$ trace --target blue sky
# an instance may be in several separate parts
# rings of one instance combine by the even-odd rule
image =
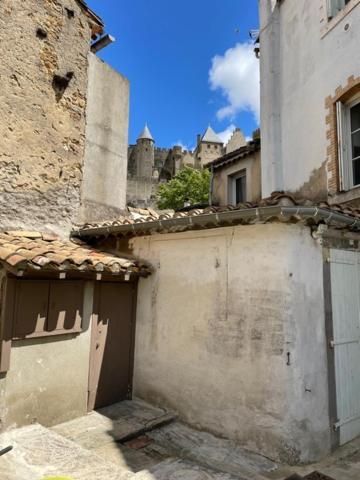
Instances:
[[[88,0],[88,4],[105,20],[107,32],[116,37],[116,43],[107,47],[99,55],[106,61],[130,80],[131,86],[130,121],[129,141],[133,143],[147,121],[158,146],[167,147],[179,142],[187,147],[194,147],[197,133],[202,133],[210,122],[216,132],[222,132],[225,140],[234,126],[239,126],[248,137],[258,125],[258,63],[249,44],[249,30],[258,28],[257,0],[183,0],[179,2],[168,0]]]

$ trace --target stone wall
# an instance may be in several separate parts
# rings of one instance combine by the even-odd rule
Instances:
[[[317,459],[330,451],[330,431],[328,407],[327,364],[324,311],[322,247],[312,238],[310,229],[299,225],[267,224],[149,236],[132,240],[133,253],[153,265],[155,271],[149,278],[140,280],[138,294],[134,385],[136,395],[162,406],[168,406],[178,411],[183,420],[195,426],[235,440],[267,456],[292,463]]]
[[[0,227],[51,229],[63,235],[75,221],[79,208],[85,138],[85,119],[87,76],[87,59],[91,33],[89,24],[84,12],[75,0],[53,0],[18,2],[11,0],[2,0],[0,6],[0,48],[1,62],[0,69],[1,85],[0,106],[2,114],[0,121]]]
[[[158,180],[156,179],[141,177],[128,177],[127,182],[127,204],[131,206],[146,207],[156,207],[156,191],[159,184]]]

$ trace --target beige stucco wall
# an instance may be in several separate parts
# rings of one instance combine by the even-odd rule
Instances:
[[[117,218],[126,205],[127,160],[129,115],[129,81],[91,52],[88,56],[89,67],[88,94],[86,117],[86,134],[84,176],[82,186],[82,198],[81,221],[86,222]]]
[[[0,412],[2,428],[10,428],[37,422],[47,427],[87,413],[88,378],[90,347],[90,330],[93,296],[93,282],[86,282],[85,286],[83,323],[84,331],[78,335],[66,335],[44,338],[14,341],[12,345],[10,364],[10,369],[0,380]]]
[[[246,171],[246,201],[250,202],[257,201],[261,198],[261,173],[260,152],[255,152],[254,154],[247,156],[247,157],[214,171],[214,201],[221,205],[226,205],[230,203],[229,192],[229,176],[233,175],[245,169]]]
[[[304,461],[320,457],[329,451],[330,440],[328,410],[326,347],[324,326],[322,260],[322,249],[312,237],[308,228],[298,225],[268,224],[161,235],[133,239],[131,243],[135,254],[151,263],[156,271],[149,278],[140,280],[138,296],[134,394],[161,405],[166,405],[178,411],[182,419],[198,427],[235,440],[268,456],[290,462]]]

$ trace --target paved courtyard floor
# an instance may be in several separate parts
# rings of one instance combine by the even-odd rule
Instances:
[[[290,467],[278,465],[266,458],[242,448],[231,441],[218,438],[208,433],[195,430],[177,420],[175,415],[168,411],[153,407],[137,399],[117,404],[51,428],[34,425],[13,430],[0,435],[0,448],[13,445],[12,451],[0,458],[0,480],[41,480],[47,476],[68,476],[76,480],[264,480],[282,480],[295,473],[303,476],[315,470],[323,473],[337,480],[360,480],[360,440],[352,442],[318,464],[299,467]]]

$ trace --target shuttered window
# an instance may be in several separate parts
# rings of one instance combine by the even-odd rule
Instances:
[[[30,338],[80,332],[82,325],[83,293],[83,282],[77,281],[20,280],[16,282],[14,317],[13,322],[13,339]]]
[[[353,187],[360,185],[360,98],[349,103],[337,102],[337,123],[338,145],[339,170],[340,174],[340,190],[345,191]]]
[[[336,16],[351,0],[327,0],[328,2],[328,15],[329,19],[330,19]]]

